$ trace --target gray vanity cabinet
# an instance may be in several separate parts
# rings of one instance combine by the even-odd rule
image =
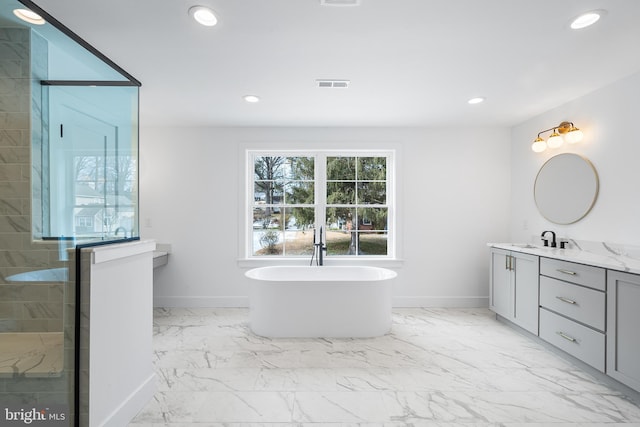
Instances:
[[[512,274],[509,264],[509,260],[510,252],[498,249],[491,249],[491,256],[490,283],[490,302],[489,300],[490,309],[497,314],[506,318],[512,318],[510,307]]]
[[[600,258],[592,253],[542,249],[517,245],[505,245],[506,247],[491,246],[490,309],[502,317],[535,334],[547,342],[615,379],[640,392],[640,277],[638,264],[633,260],[631,273],[609,269],[620,266],[620,262],[610,262],[609,256]],[[520,252],[509,247],[531,249],[532,253]]]
[[[532,255],[492,248],[491,255],[490,302],[490,310],[534,334],[538,336],[538,306],[539,257]]]
[[[640,390],[640,283],[640,275],[632,274],[609,270],[607,278],[607,374],[612,377],[636,390]]]
[[[605,372],[605,308],[606,270],[602,268],[555,259],[541,258],[540,265],[540,326],[539,337],[601,371]]]

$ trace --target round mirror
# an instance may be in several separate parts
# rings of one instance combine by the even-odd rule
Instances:
[[[563,153],[550,158],[541,168],[537,175],[534,187],[534,197],[539,212],[548,220],[557,224],[569,224],[577,222],[588,214],[595,202],[598,194],[599,184],[597,173],[591,162],[587,159],[579,155],[571,153]]]

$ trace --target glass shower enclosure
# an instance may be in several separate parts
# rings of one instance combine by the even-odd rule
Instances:
[[[29,411],[49,417],[59,425],[78,426],[83,408],[82,375],[83,341],[76,256],[79,247],[138,238],[138,110],[139,82],[29,0],[3,0],[0,4],[0,425],[10,416],[25,416]],[[26,23],[13,12],[20,9],[32,10],[44,18],[44,24]]]

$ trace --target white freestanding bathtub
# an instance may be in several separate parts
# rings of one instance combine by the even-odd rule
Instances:
[[[391,317],[392,279],[396,277],[396,272],[384,268],[360,266],[274,266],[253,269],[246,272],[246,277],[252,279],[250,299],[250,328],[257,335],[271,337],[371,337],[385,335],[391,329]]]

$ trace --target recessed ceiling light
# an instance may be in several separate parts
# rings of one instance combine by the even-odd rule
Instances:
[[[42,25],[47,22],[38,14],[28,9],[14,9],[13,12],[15,16],[26,22],[37,25]]]
[[[245,95],[243,98],[246,102],[251,103],[256,103],[260,101],[260,99],[258,96],[254,95]]]
[[[580,29],[588,27],[594,24],[604,15],[605,11],[601,10],[594,10],[582,14],[572,20],[570,26],[573,29]]]
[[[189,9],[189,15],[193,17],[196,21],[202,25],[207,26],[215,26],[217,23],[217,19],[213,10],[207,7],[203,6],[194,6]]]
[[[485,101],[485,98],[483,97],[476,97],[472,98],[467,101],[469,105],[470,104],[477,104],[481,103]]]

